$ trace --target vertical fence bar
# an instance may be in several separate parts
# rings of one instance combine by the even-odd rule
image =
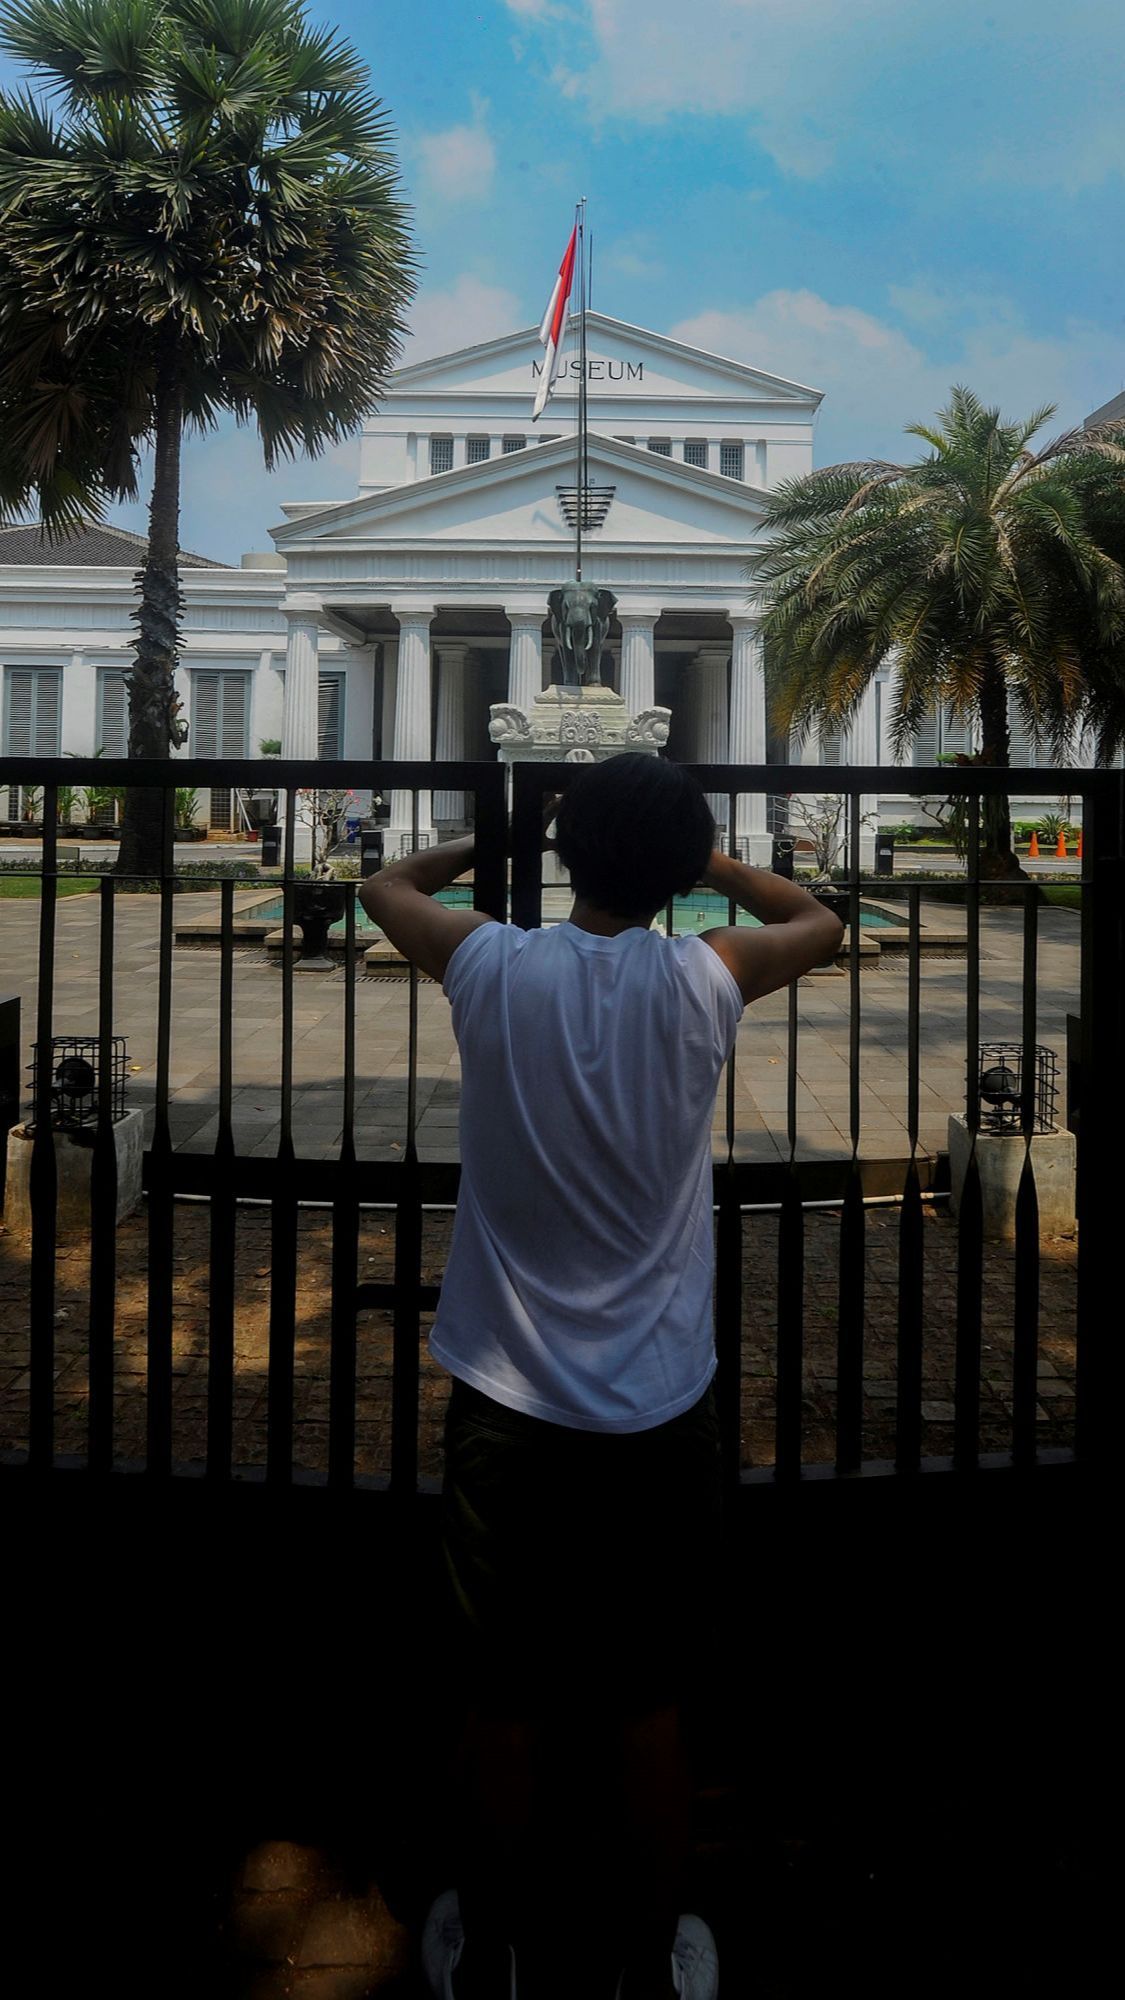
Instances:
[[[52,1115],[53,1055],[53,1003],[57,892],[57,786],[44,787],[42,859],[41,863],[34,1127],[29,1174],[29,1196],[31,1216],[29,1464],[38,1470],[50,1469],[54,1449],[54,1331],[57,1205],[57,1165]]]
[[[354,1483],[357,1341],[355,1296],[358,1279],[359,1204],[356,1191],[355,1102],[355,998],[356,970],[355,884],[345,884],[345,974],[343,1020],[344,1102],[337,1191],[332,1210],[331,1347],[329,1413],[329,1484],[340,1488]]]
[[[1024,911],[1021,1081],[1020,1121],[1025,1151],[1017,1193],[1015,1217],[1014,1321],[1013,1344],[1013,1455],[1019,1463],[1034,1462],[1036,1451],[1039,1279],[1039,1211],[1032,1155],[1037,1106],[1036,1073],[1038,904],[1034,886],[1025,893]]]
[[[544,766],[514,764],[512,768],[513,807],[512,814],[512,863],[511,896],[512,922],[524,929],[538,928],[542,921],[542,862],[541,831],[544,791],[548,782],[553,790],[565,788],[569,767],[562,765],[545,770]]]
[[[1125,775],[1108,773],[1083,799],[1084,850],[1082,908],[1081,1093],[1077,1139],[1078,1268],[1076,1373],[1076,1449],[1087,1467],[1107,1467],[1116,1448],[1120,1384],[1119,1312],[1111,1307],[1119,1286],[1119,1147],[1125,1101]]]
[[[729,1488],[738,1486],[741,1463],[742,1220],[735,1165],[736,1104],[736,1058],[733,1046],[726,1065],[725,1113],[725,1159],[717,1171],[718,1195],[715,1304],[717,1369],[716,1390],[724,1477]],[[737,794],[730,795],[728,808],[732,853],[737,853]],[[731,900],[727,920],[733,925],[737,916],[737,905]]]
[[[503,922],[506,918],[508,898],[507,867],[508,842],[504,782],[504,767],[498,765],[490,770],[487,782],[479,783],[475,796],[474,825],[474,907]]]
[[[966,891],[968,971],[966,1021],[967,1092],[966,1098],[970,1151],[960,1195],[958,1227],[954,1401],[954,1463],[960,1470],[976,1466],[979,1454],[980,1382],[982,1326],[983,1255],[983,1217],[981,1187],[976,1150],[980,1119],[979,1061],[980,971],[980,797],[974,793],[968,817],[969,861]]]
[[[295,1153],[292,1125],[294,1001],[293,990],[295,824],[299,792],[295,786],[287,791],[283,872],[283,913],[280,1130],[276,1159],[277,1179],[271,1214],[271,1274],[268,1346],[267,1432],[267,1479],[271,1484],[286,1485],[292,1481],[298,1214]]]
[[[907,1127],[910,1152],[900,1214],[898,1250],[896,1465],[899,1471],[914,1472],[920,1463],[923,1318],[924,1221],[917,1158],[919,1123],[920,1018],[920,888],[913,884],[908,891],[908,1084]]]
[[[116,1216],[118,1192],[117,1154],[112,1081],[114,1072],[113,1015],[114,930],[116,883],[108,874],[100,881],[98,1057],[98,1097],[96,1130],[91,1159],[91,1205],[88,1454],[90,1471],[101,1476],[112,1468],[116,1267]]]
[[[413,962],[409,966],[407,1120],[404,1153],[397,1180],[394,1274],[395,1295],[392,1341],[392,1423],[390,1488],[397,1495],[412,1495],[417,1489],[419,1385],[419,1325],[422,1237],[421,1189],[416,1141],[418,1037],[418,969]],[[418,851],[419,799],[416,790],[412,796],[412,851]]]
[[[235,1151],[232,1124],[233,1069],[233,879],[220,884],[220,970],[218,1040],[219,1066],[219,1116],[212,1166],[210,1208],[209,1332],[208,1347],[207,1470],[210,1479],[228,1480],[231,1471],[234,1362],[234,1280],[236,1237]]]
[[[171,1471],[171,1426],[174,1242],[174,1209],[169,1101],[173,976],[172,968],[174,909],[174,789],[169,781],[161,791],[161,842],[156,1084],[154,1125],[149,1155],[147,1402],[146,1464],[150,1476],[166,1477]]]
[[[861,1131],[860,846],[861,815],[858,791],[850,799],[849,877],[849,1124],[852,1152],[840,1222],[838,1289],[836,1432],[836,1469],[846,1473],[858,1469],[862,1454],[863,1357],[865,1300],[865,1220],[859,1152]]]
[[[783,1183],[778,1236],[778,1339],[777,1343],[776,1474],[780,1479],[799,1477],[801,1461],[803,1345],[803,1211],[799,1179],[796,1168],[797,1118],[798,992],[796,980],[789,986],[788,1120],[789,1158]]]

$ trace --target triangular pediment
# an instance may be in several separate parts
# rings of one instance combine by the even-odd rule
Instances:
[[[789,405],[800,411],[819,405],[823,392],[596,312],[587,313],[587,375],[590,398],[626,396],[640,401],[695,399]],[[391,376],[384,410],[398,402],[450,395],[533,396],[544,359],[537,328],[529,328],[400,368]],[[581,379],[576,320],[570,322],[555,398],[566,399]],[[549,428],[550,404],[542,422]]]
[[[551,545],[570,545],[574,532],[566,517],[566,492],[577,485],[574,438],[560,439],[358,499],[299,514],[273,533],[279,552],[402,541]],[[677,544],[741,545],[756,539],[769,497],[763,490],[594,433],[588,440],[589,485],[609,498],[603,524],[589,531],[588,539],[599,544]]]

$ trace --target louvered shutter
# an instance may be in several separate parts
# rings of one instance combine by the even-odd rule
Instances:
[[[34,677],[35,694],[34,755],[46,757],[58,757],[61,753],[61,673],[57,670],[37,670]]]
[[[212,758],[219,756],[219,677],[217,673],[196,671],[192,679],[193,706],[190,741],[195,757]]]
[[[128,749],[128,713],[127,684],[124,674],[116,670],[102,670],[98,677],[98,734],[97,745],[109,758],[126,757]]]
[[[341,741],[342,677],[337,675],[321,675],[318,686],[318,758],[323,759],[338,759],[342,754]]]
[[[1014,699],[1010,699],[1008,712],[1010,743],[1009,757],[1012,767],[1036,768],[1037,759],[1031,736],[1018,705]]]
[[[826,727],[822,725],[820,733],[820,742],[819,763],[828,766],[841,766],[845,761],[843,753],[843,732],[837,727]]]
[[[925,719],[915,734],[912,751],[912,763],[916,766],[927,767],[935,764],[938,753],[938,717],[933,711]]]
[[[941,755],[970,754],[972,749],[972,726],[970,721],[954,717],[951,711],[947,709],[942,712],[941,725]]]
[[[6,673],[5,730],[5,749],[7,754],[14,756],[26,756],[32,754],[33,670],[8,668]]]
[[[225,673],[217,677],[220,684],[221,727],[220,731],[221,755],[227,759],[244,759],[247,754],[248,691],[249,676],[241,673]]]

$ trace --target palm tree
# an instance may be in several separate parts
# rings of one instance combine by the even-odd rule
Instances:
[[[1125,427],[1069,432],[1034,452],[1030,441],[1054,411],[1047,406],[1022,423],[1008,423],[965,388],[955,388],[935,427],[908,426],[930,449],[914,464],[865,463],[833,466],[778,487],[766,516],[773,535],[758,576],[767,604],[764,632],[775,724],[801,737],[815,721],[837,727],[849,721],[876,669],[892,658],[897,669],[889,728],[897,751],[904,751],[927,716],[940,706],[978,726],[980,765],[1009,766],[1009,699],[1013,700],[1034,738],[1062,755],[1078,729],[1093,727],[1102,760],[1125,741]],[[991,876],[1017,872],[1006,798],[985,799],[982,811],[983,866]]]
[[[137,492],[140,449],[153,447],[148,549],[139,577],[130,704],[129,755],[163,759],[184,735],[172,682],[179,641],[178,543],[181,441],[186,430],[212,428],[223,412],[257,424],[266,465],[343,440],[374,408],[399,350],[415,265],[388,122],[356,52],[333,30],[311,24],[302,0],[5,0],[0,6],[0,47],[27,65],[44,94],[0,94],[0,509],[37,508],[50,534]],[[160,797],[131,792],[118,868],[127,873],[153,870]]]

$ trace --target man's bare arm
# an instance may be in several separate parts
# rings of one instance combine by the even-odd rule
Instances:
[[[806,891],[769,871],[754,869],[716,850],[702,879],[703,885],[715,890],[759,918],[762,928],[717,928],[701,935],[732,973],[746,1002],[756,1000],[831,959],[839,948],[845,930],[840,920]]]
[[[478,910],[451,910],[433,900],[437,891],[446,887],[471,867],[475,851],[472,835],[420,851],[391,864],[361,884],[358,897],[363,908],[403,955],[440,982],[456,947],[477,927],[494,920]]]

